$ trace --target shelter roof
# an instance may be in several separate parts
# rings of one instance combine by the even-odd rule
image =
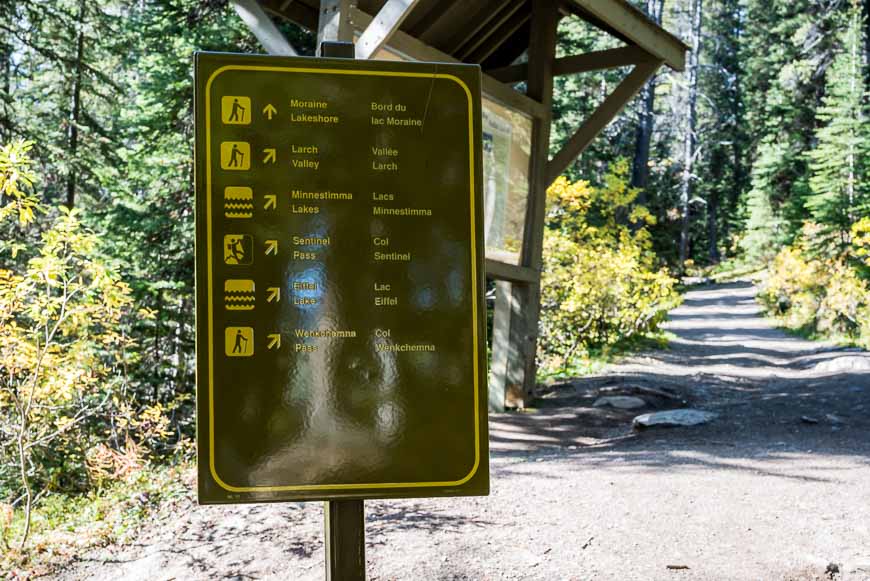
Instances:
[[[510,65],[529,48],[531,33],[532,0],[419,0],[402,24],[400,30],[430,46],[463,62],[478,63],[486,70]],[[629,45],[637,45],[675,70],[683,70],[688,47],[650,19],[626,0],[561,0],[560,9],[564,15],[574,15]],[[317,29],[320,0],[261,0],[262,7],[274,15],[312,30]],[[358,9],[370,15],[377,14],[386,0],[357,0]]]

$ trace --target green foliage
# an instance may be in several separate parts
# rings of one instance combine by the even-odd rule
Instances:
[[[40,503],[40,511],[33,517],[31,551],[23,552],[12,548],[0,552],[0,575],[7,575],[12,579],[29,579],[51,574],[60,565],[66,564],[84,550],[116,542],[134,541],[144,522],[151,518],[167,515],[179,502],[188,503],[195,485],[195,473],[189,462],[180,461],[170,466],[147,465],[147,470],[134,471],[123,478],[116,479],[102,488],[91,490],[84,494],[53,493],[45,495]],[[22,513],[5,512],[0,504],[0,536],[7,521],[6,536],[10,539],[20,536],[25,524]]]
[[[668,311],[679,302],[674,280],[665,270],[657,267],[646,227],[655,221],[645,208],[631,205],[638,191],[627,186],[628,163],[620,160],[608,173],[603,187],[595,188],[585,181],[570,183],[562,177],[548,189],[549,223],[545,234],[540,331],[540,352],[545,371],[555,371],[576,364],[575,359],[587,355],[590,349],[609,345],[656,330]]]
[[[817,146],[809,152],[812,174],[810,178],[811,193],[806,202],[814,221],[823,226],[826,236],[818,238],[820,248],[834,254],[842,253],[848,247],[851,227],[859,218],[867,215],[870,198],[870,116],[868,112],[868,100],[862,77],[861,6],[853,0],[847,24],[840,35],[840,48],[826,74],[825,95],[816,115],[819,125],[816,132]]]

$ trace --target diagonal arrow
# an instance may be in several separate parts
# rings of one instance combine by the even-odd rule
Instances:
[[[276,350],[280,348],[281,344],[281,338],[280,334],[269,334],[268,339],[267,350],[275,349]]]
[[[273,115],[277,113],[277,111],[273,105],[271,104],[267,104],[265,108],[263,110],[263,114],[266,115],[267,119],[270,120],[272,119]]]
[[[264,196],[266,201],[264,206],[264,210],[275,209],[277,205],[277,199],[276,195],[272,194],[268,194]]]
[[[280,301],[280,287],[267,287],[267,301],[268,303]]]
[[[278,240],[266,240],[265,247],[265,254],[268,255],[272,254],[273,255],[277,255],[278,247]]]
[[[276,160],[276,148],[264,148],[262,152],[266,154],[263,160],[263,164],[270,163],[270,162],[274,164]]]

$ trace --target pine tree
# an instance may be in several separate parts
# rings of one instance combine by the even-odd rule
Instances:
[[[807,201],[807,206],[814,220],[821,225],[824,235],[816,244],[830,251],[843,251],[849,243],[850,227],[859,219],[867,215],[870,198],[870,134],[867,95],[863,80],[862,21],[861,7],[856,0],[852,0],[843,31],[839,36],[841,46],[826,74],[825,95],[816,115],[820,126],[816,133],[817,145],[809,154],[811,174],[810,185],[812,192]]]

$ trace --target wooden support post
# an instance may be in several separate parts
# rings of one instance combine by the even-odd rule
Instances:
[[[496,297],[493,323],[492,354],[488,392],[489,410],[502,413],[507,408],[523,407],[527,400],[523,391],[524,378],[522,366],[517,364],[523,361],[527,330],[522,317],[522,312],[530,282],[521,283],[500,280],[496,282]]]
[[[297,53],[261,6],[257,0],[231,0],[231,4],[238,15],[256,37],[269,54],[285,56],[296,56]]]
[[[547,182],[546,177],[550,132],[553,78],[552,74],[559,14],[558,3],[547,0],[534,0],[532,7],[532,33],[529,49],[529,72],[527,96],[542,105],[542,115],[534,120],[532,134],[530,192],[527,205],[522,257],[523,266],[534,272],[540,272]],[[493,335],[493,351],[494,355],[490,402],[491,408],[498,409],[497,400],[501,398],[501,406],[523,407],[532,395],[535,383],[535,357],[540,284],[537,280],[532,282],[498,282]],[[496,357],[496,339],[508,342],[508,348],[504,350],[505,355]]]
[[[343,500],[341,501],[328,501],[324,503],[324,512],[326,571],[326,581],[365,581],[365,553],[364,500]]]
[[[320,48],[322,43],[332,41],[353,42],[353,29],[350,18],[350,12],[352,7],[351,0],[321,0],[318,23],[317,48],[317,55],[320,56]]]
[[[379,49],[383,47],[408,15],[419,0],[388,0],[368,25],[357,41],[357,58],[362,59],[368,59],[373,57]]]

